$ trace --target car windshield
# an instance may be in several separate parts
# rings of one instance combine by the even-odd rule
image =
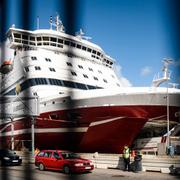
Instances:
[[[3,149],[5,150],[1,150],[0,154],[1,153],[4,155],[8,155],[12,156],[16,154],[15,152],[7,149]]]
[[[70,152],[61,152],[62,155],[64,159],[73,159],[80,158],[80,156],[78,154]]]

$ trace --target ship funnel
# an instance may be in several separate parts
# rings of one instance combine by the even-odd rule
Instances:
[[[152,86],[155,87],[157,87],[164,82],[170,80],[170,78],[169,65],[173,63],[173,60],[169,58],[164,58],[162,62],[164,63],[162,70],[163,72],[163,76],[161,77],[159,77],[159,74],[155,76],[152,82]]]

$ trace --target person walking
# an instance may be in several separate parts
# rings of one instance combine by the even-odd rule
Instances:
[[[123,154],[124,166],[124,171],[128,171],[126,170],[130,171],[130,150],[128,146],[124,146]]]

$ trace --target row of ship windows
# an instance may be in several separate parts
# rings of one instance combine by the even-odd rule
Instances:
[[[102,87],[94,86],[81,83],[75,82],[64,80],[55,79],[49,78],[31,78],[33,79],[29,79],[24,82],[20,84],[21,90],[22,91],[29,88],[29,87],[39,85],[49,85],[47,84],[53,85],[66,87],[71,88],[73,88],[85,90],[98,89],[102,89]],[[4,95],[15,95],[15,88],[13,89]]]
[[[86,51],[91,52],[94,54],[98,54],[96,55],[101,56],[101,53],[88,47],[83,46],[79,44],[77,44],[74,42],[70,40],[64,40],[59,38],[44,36],[43,37],[41,36],[35,37],[22,34],[22,37],[21,36],[21,34],[15,33],[14,32],[15,43],[18,39],[20,40],[23,39],[21,40],[25,43],[28,43],[29,40],[33,42],[35,42],[37,39],[37,42],[44,41],[46,42],[45,45],[49,45],[49,41],[53,43],[58,43],[74,47],[78,47],[76,48],[84,50]],[[35,43],[31,44],[34,45],[35,45]],[[19,42],[21,41],[17,41]],[[40,43],[39,45],[41,45]]]
[[[67,66],[72,67],[73,67],[72,63],[68,62],[66,62]],[[33,56],[30,58],[33,60],[37,60],[37,57]],[[45,59],[47,62],[51,62],[51,59],[49,58],[45,58]],[[78,66],[80,69],[84,69],[82,65],[78,65]],[[56,69],[52,68],[49,70],[51,71],[55,71],[55,70]],[[92,68],[88,68],[90,72],[91,70],[93,73],[93,69]],[[100,70],[98,70],[98,73],[102,74],[102,71]],[[115,78],[114,75],[110,75],[114,78]],[[54,69],[54,70],[50,70],[52,69]],[[37,68],[36,70],[38,70]],[[39,70],[40,70],[40,69],[39,68]],[[73,75],[73,74],[72,73],[72,75]]]
[[[91,53],[95,55],[92,55],[92,57],[99,59],[101,59],[98,57],[103,57],[103,54],[95,50],[88,47],[83,46],[74,42],[70,40],[64,40],[59,38],[44,36],[40,37],[42,36],[35,37],[22,34],[22,36],[21,38],[21,34],[15,33],[14,34],[15,42],[20,43],[27,44],[28,46],[28,41],[30,45],[36,45],[35,41],[37,40],[37,45],[47,45],[56,46],[62,48],[63,48],[63,45],[60,44],[63,44],[69,46],[78,48]],[[108,59],[105,58],[102,60],[108,64],[112,65],[113,63],[113,62],[108,60]],[[98,56],[95,56],[96,55]]]
[[[42,67],[38,66],[33,67],[36,69],[34,70],[41,70],[41,68]],[[74,76],[77,76],[76,72],[72,71],[71,70],[71,74]],[[53,68],[49,68],[49,69],[51,72],[55,72],[57,71]],[[24,68],[26,72],[29,72],[29,69],[30,68],[26,67]],[[89,78],[88,75],[84,74],[83,75],[84,78]],[[93,76],[94,80],[97,80],[98,82],[98,78],[94,76],[94,78]],[[106,83],[107,83],[107,80],[105,79],[102,80]]]

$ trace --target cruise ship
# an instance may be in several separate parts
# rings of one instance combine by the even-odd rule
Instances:
[[[180,90],[174,87],[173,88],[159,87],[161,83],[169,80],[168,61],[165,62],[164,69],[164,73],[162,78],[157,78],[153,81],[153,85],[149,87],[125,87],[122,80],[115,74],[115,60],[108,55],[101,47],[91,42],[88,37],[84,36],[82,30],[75,35],[70,35],[65,32],[64,27],[57,15],[55,26],[50,21],[50,29],[39,29],[32,31],[16,28],[13,25],[7,32],[6,48],[8,48],[12,55],[10,59],[5,59],[0,68],[1,76],[1,97],[13,97],[21,99],[27,97],[34,96],[38,98],[38,104],[39,112],[38,116],[34,117],[34,131],[35,147],[42,149],[68,149],[85,152],[121,153],[124,145],[131,145],[134,140],[143,127],[148,122],[158,122],[167,121],[167,106],[169,111],[168,115],[170,122],[177,123],[179,118],[175,115],[180,111]],[[3,139],[4,145],[9,146],[12,142],[12,125],[13,127],[13,139],[15,148],[23,144],[27,146],[28,142],[31,142],[31,133],[32,117],[28,116],[24,111],[24,115],[10,117],[1,115],[0,128],[0,139]],[[3,114],[8,114],[5,109]]]

